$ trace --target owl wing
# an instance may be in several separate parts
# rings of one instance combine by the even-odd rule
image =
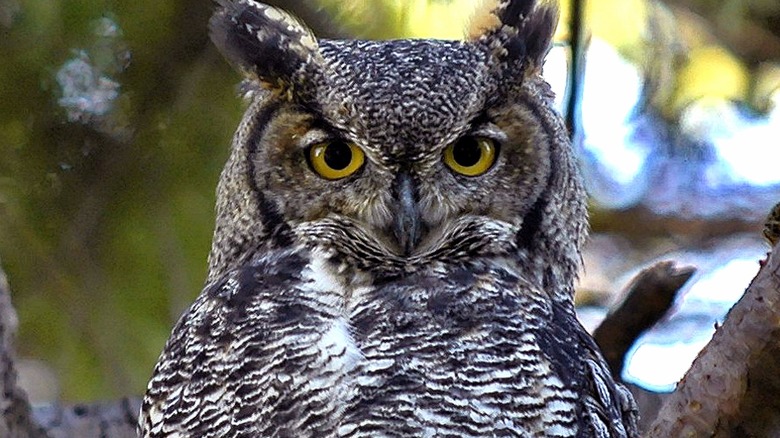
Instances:
[[[579,404],[579,436],[604,438],[619,437],[638,437],[638,408],[628,389],[619,382],[615,382],[609,369],[594,340],[581,324],[570,307],[563,303],[553,302],[551,324],[539,338],[545,353],[557,367],[558,373],[568,380],[572,387],[578,388]]]
[[[309,277],[305,255],[291,250],[279,250],[251,260],[205,288],[193,305],[185,312],[175,327],[164,349],[144,398],[139,423],[140,435],[146,437],[327,436],[330,432],[334,415],[329,411],[333,393],[339,390],[338,379],[333,376],[322,376],[335,368],[349,368],[336,361],[350,358],[339,343],[339,332],[333,329],[334,315],[328,313],[332,307],[304,297],[313,280]],[[324,387],[321,391],[312,390],[316,386]]]

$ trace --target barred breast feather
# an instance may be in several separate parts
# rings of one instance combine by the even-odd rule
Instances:
[[[630,436],[617,419],[636,414],[629,401],[612,389],[614,384],[596,349],[570,312],[546,300],[505,261],[478,260],[459,266],[436,265],[412,278],[393,278],[365,284],[343,282],[343,266],[333,257],[303,249],[289,249],[254,255],[243,268],[232,271],[206,289],[175,328],[145,398],[141,424],[144,436],[283,437],[435,437],[576,436],[611,437]]]

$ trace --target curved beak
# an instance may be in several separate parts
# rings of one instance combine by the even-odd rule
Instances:
[[[406,171],[401,171],[396,177],[392,186],[392,193],[394,204],[392,208],[394,216],[392,227],[393,235],[399,247],[405,255],[409,255],[420,241],[422,222],[421,215],[416,198],[416,188],[413,180],[410,174]]]

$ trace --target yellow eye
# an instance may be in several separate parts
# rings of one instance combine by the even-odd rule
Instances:
[[[496,144],[493,140],[483,137],[464,136],[446,147],[444,151],[444,163],[454,171],[465,176],[478,176],[483,174],[489,170],[495,161],[497,153],[497,148]]]
[[[330,180],[335,180],[343,178],[353,174],[363,165],[365,157],[363,152],[358,146],[353,143],[347,143],[343,141],[333,141],[331,142],[316,144],[309,149],[308,156],[311,165],[315,172],[324,178]]]

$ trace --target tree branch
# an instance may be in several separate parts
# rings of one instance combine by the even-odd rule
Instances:
[[[625,356],[627,352],[641,333],[650,328],[665,315],[671,306],[679,290],[691,277],[695,272],[695,267],[677,267],[673,261],[663,261],[641,271],[630,283],[622,303],[610,313],[593,333],[594,339],[599,346],[614,376],[619,379],[624,366]]]
[[[741,436],[780,436],[780,400],[777,396],[780,392],[780,344],[780,246],[775,245],[775,249],[739,301],[729,312],[723,325],[719,327],[710,343],[703,349],[675,391],[666,401],[646,437],[653,438],[676,436],[705,436],[718,437]]]

